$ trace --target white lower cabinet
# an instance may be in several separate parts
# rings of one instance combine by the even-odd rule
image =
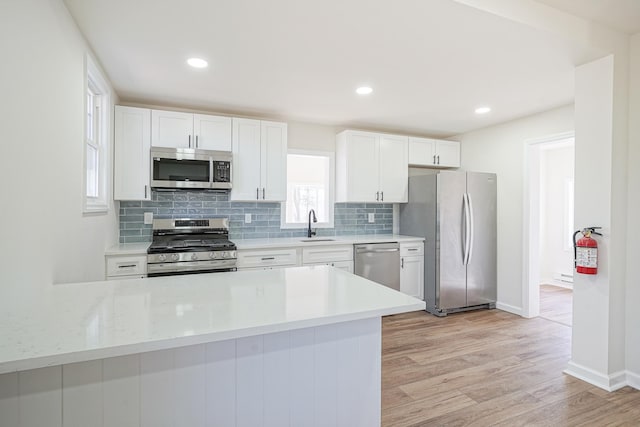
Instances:
[[[147,259],[146,255],[106,255],[106,276],[107,280],[117,279],[140,278],[146,277],[147,273]]]
[[[401,244],[400,248],[401,254],[400,287],[401,292],[420,299],[424,299],[424,246],[423,242],[413,242],[411,243]]]
[[[350,245],[338,245],[306,247],[302,249],[302,264],[310,266],[315,265],[327,265],[342,269],[353,274],[353,245],[349,244]]]
[[[299,265],[298,261],[297,248],[284,248],[280,249],[246,250],[237,250],[237,266],[238,270],[247,270],[264,269],[284,267],[289,267]]]

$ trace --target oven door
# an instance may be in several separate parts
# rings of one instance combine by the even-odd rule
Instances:
[[[152,148],[151,153],[152,164],[151,167],[151,187],[160,188],[186,188],[203,189],[212,188],[213,176],[213,162],[212,157],[206,150],[202,150],[179,148]]]

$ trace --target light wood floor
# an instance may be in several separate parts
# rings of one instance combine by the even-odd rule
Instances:
[[[627,387],[616,392],[609,393],[562,373],[570,357],[570,327],[541,318],[527,319],[498,310],[482,310],[455,314],[440,319],[423,311],[383,318],[382,395],[382,425],[391,427],[418,426],[640,426],[640,391]]]
[[[543,284],[540,287],[540,317],[561,323],[568,326],[572,326],[572,290],[556,286]]]

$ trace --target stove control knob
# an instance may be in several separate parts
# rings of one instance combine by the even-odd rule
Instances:
[[[229,257],[229,252],[226,251],[222,253],[222,258],[224,259],[228,259]]]
[[[172,254],[171,259],[174,261],[178,261],[180,257],[179,256],[178,254]]]
[[[194,254],[191,255],[191,259],[195,261],[198,260],[198,255],[194,253]]]
[[[210,252],[209,254],[209,258],[212,259],[216,258],[215,257],[215,252]]]
[[[166,256],[165,254],[160,254],[158,257],[159,260],[163,262],[165,261],[167,257]]]

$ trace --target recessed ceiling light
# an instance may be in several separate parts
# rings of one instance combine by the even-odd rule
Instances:
[[[372,93],[373,89],[370,87],[366,86],[362,86],[362,87],[357,88],[356,93],[360,95],[367,95],[371,93]]]
[[[208,62],[206,60],[199,58],[194,58],[189,58],[187,61],[188,65],[189,65],[195,68],[204,68],[208,66]]]
[[[482,106],[484,107],[479,107],[475,109],[475,113],[478,114],[485,114],[490,112],[491,110],[491,108],[486,106]]]

